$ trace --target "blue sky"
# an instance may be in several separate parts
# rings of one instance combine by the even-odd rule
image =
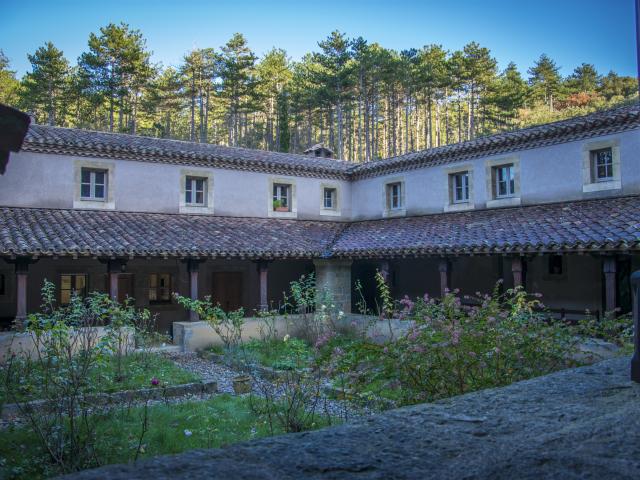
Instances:
[[[503,69],[509,61],[514,61],[523,73],[543,51],[556,61],[566,76],[581,62],[593,63],[603,73],[614,70],[623,75],[636,75],[634,9],[633,0],[451,0],[433,0],[413,1],[404,0],[280,1],[276,0],[222,1],[105,0],[101,1],[39,0],[0,0],[0,47],[11,60],[13,68],[21,75],[30,68],[26,55],[48,40],[54,42],[73,63],[86,47],[88,35],[110,22],[124,22],[142,31],[153,54],[152,59],[165,65],[177,65],[185,52],[195,47],[220,47],[235,31],[245,34],[253,50],[260,55],[274,46],[284,48],[294,60],[317,47],[317,43],[336,28],[352,37],[360,36],[389,48],[401,49],[438,43],[451,50],[459,49],[466,43],[474,40],[490,49]]]

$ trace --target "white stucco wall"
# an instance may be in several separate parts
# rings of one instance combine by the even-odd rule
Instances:
[[[384,195],[384,183],[401,179],[405,182],[406,215],[441,213],[449,202],[448,179],[448,170],[459,165],[466,165],[473,170],[473,202],[476,209],[485,208],[491,197],[491,192],[487,192],[487,180],[486,163],[505,159],[507,163],[513,159],[520,162],[520,198],[523,205],[530,204],[583,199],[605,196],[640,193],[640,129],[613,135],[597,137],[567,143],[468,160],[359,180],[352,184],[352,212],[354,220],[379,218],[383,217]],[[584,193],[583,188],[583,150],[588,144],[607,140],[619,142],[621,165],[621,189]]]
[[[114,167],[108,188],[114,193],[115,210],[145,212],[178,213],[181,196],[182,174],[187,169],[191,175],[200,172],[210,174],[213,182],[213,209],[215,215],[254,217],[267,217],[271,203],[270,179],[293,182],[295,186],[298,219],[337,220],[348,220],[351,214],[350,195],[351,184],[346,181],[318,178],[298,177],[224,169],[205,168],[197,166],[77,157],[21,152],[11,156],[5,175],[0,176],[0,205],[57,208],[73,208],[76,189],[75,172],[77,162],[97,162]],[[338,188],[340,216],[321,216],[321,189],[324,185]]]

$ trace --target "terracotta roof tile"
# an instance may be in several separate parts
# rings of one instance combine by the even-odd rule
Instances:
[[[0,256],[36,255],[143,256],[202,256],[252,258],[299,258],[340,257],[365,258],[454,254],[521,253],[535,252],[613,250],[617,251],[640,250],[640,196],[632,196],[507,208],[346,223],[275,219],[167,214],[0,207]]]
[[[552,251],[583,251],[609,249],[621,251],[633,249],[640,250],[640,196],[623,197],[537,205],[520,207],[439,214],[392,219],[354,222],[339,235],[331,250],[333,256],[346,257],[377,257],[407,255],[473,254]]]

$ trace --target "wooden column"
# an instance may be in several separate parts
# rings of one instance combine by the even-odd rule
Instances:
[[[112,259],[107,262],[108,283],[109,291],[109,295],[113,301],[118,301],[118,284],[119,274],[123,272],[126,265],[126,261],[118,259]]]
[[[18,260],[15,262],[16,284],[16,316],[15,320],[16,326],[21,327],[27,319],[27,297],[29,260]]]
[[[616,289],[617,291],[616,282],[616,257],[605,257],[603,261],[603,271],[605,283],[605,312],[610,312],[615,310],[616,306]]]
[[[385,260],[380,263],[379,271],[383,278],[385,283],[390,286],[390,262]]]
[[[187,263],[187,268],[189,275],[189,282],[190,298],[193,300],[198,300],[199,294],[198,286],[199,274],[199,269],[200,261],[195,259],[189,259]],[[198,314],[195,311],[191,310],[189,312],[189,321],[195,322],[199,320]]]
[[[439,263],[440,283],[440,296],[444,297],[447,291],[450,290],[450,282],[451,264],[449,260],[445,259],[441,259]]]
[[[257,266],[259,277],[259,309],[262,311],[266,311],[269,309],[268,298],[268,261],[258,261]]]
[[[511,268],[513,277],[513,283],[514,287],[524,286],[523,271],[523,262],[522,257],[513,257],[512,264]]]

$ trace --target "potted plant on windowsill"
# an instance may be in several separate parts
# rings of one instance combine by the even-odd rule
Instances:
[[[289,208],[283,204],[280,200],[274,200],[273,203],[273,210],[277,212],[288,212],[289,210]]]

